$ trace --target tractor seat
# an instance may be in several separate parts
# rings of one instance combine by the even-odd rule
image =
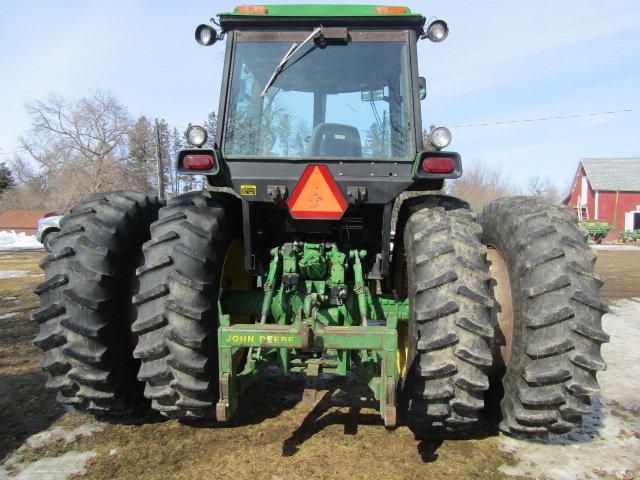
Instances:
[[[334,157],[338,158],[347,157],[362,157],[362,148],[361,141],[358,129],[352,126],[334,123],[321,123],[316,126],[312,133],[309,145],[309,154],[314,157]]]

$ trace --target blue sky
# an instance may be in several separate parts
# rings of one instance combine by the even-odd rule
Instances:
[[[441,45],[422,40],[419,54],[421,74],[427,77],[429,94],[422,106],[424,124],[451,126],[629,109],[635,111],[620,114],[507,125],[452,128],[454,138],[451,148],[460,152],[466,161],[475,160],[498,166],[516,182],[524,183],[530,175],[541,174],[564,186],[569,182],[581,156],[640,156],[640,4],[635,0],[605,1],[565,0],[526,2],[441,1],[405,1],[413,10],[448,21],[451,36]],[[0,14],[0,148],[6,157],[17,147],[15,137],[29,127],[23,104],[53,91],[67,95],[89,95],[97,88],[109,90],[127,106],[132,116],[145,113],[163,118],[180,128],[190,122],[202,122],[210,110],[217,109],[224,49],[222,44],[205,49],[196,44],[192,35],[196,25],[240,2],[156,1],[55,1],[3,0]]]

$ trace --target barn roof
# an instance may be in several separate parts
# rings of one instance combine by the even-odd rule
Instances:
[[[596,191],[636,191],[640,192],[640,157],[629,157],[625,158],[583,158],[581,162],[593,190]]]

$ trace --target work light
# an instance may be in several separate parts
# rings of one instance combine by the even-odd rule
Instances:
[[[446,147],[451,143],[452,139],[452,135],[449,129],[442,127],[437,127],[429,133],[428,139],[432,146],[440,150]]]
[[[435,20],[428,26],[426,34],[426,38],[427,38],[434,42],[442,42],[447,38],[449,31],[447,24],[441,20]]]
[[[215,29],[210,26],[205,24],[201,24],[196,28],[195,35],[196,40],[200,45],[207,46],[213,45],[218,39],[218,35]]]
[[[190,144],[196,147],[202,147],[206,143],[207,139],[207,133],[205,128],[198,125],[194,125],[188,128],[187,135],[187,139]]]

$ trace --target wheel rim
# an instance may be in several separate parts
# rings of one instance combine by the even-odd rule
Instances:
[[[244,267],[244,246],[242,240],[236,239],[229,244],[226,252],[220,278],[219,288],[221,296],[226,291],[247,291],[251,290],[251,278]],[[241,371],[246,362],[248,348],[237,348],[233,353],[233,363],[236,370]],[[230,320],[232,324],[248,324],[252,322],[252,317],[248,315],[244,315],[230,314]]]
[[[396,352],[396,361],[397,369],[400,378],[405,377],[408,358],[408,327],[407,322],[398,322],[397,328],[397,332],[398,344]]]
[[[501,336],[497,340],[496,346],[499,346],[499,358],[503,368],[508,364],[509,357],[511,350],[513,335],[513,306],[511,286],[507,265],[504,259],[498,250],[492,246],[488,246],[487,259],[489,263],[489,272],[495,283],[493,290],[495,300],[494,313]]]
[[[400,378],[404,378],[406,374],[409,352],[409,341],[408,337],[409,333],[408,325],[408,321],[400,321],[397,325],[397,338],[396,361],[396,366]],[[408,281],[406,263],[406,258],[403,245],[396,243],[396,249],[395,254],[400,261],[396,263],[395,274],[395,284],[396,292],[399,297],[403,297],[407,295],[408,289]]]
[[[247,291],[251,290],[251,278],[244,267],[244,248],[242,240],[236,239],[230,243],[225,255],[220,280],[220,293],[227,291]],[[244,315],[232,315],[230,317],[233,324],[243,323],[246,324],[251,322],[250,316]]]

